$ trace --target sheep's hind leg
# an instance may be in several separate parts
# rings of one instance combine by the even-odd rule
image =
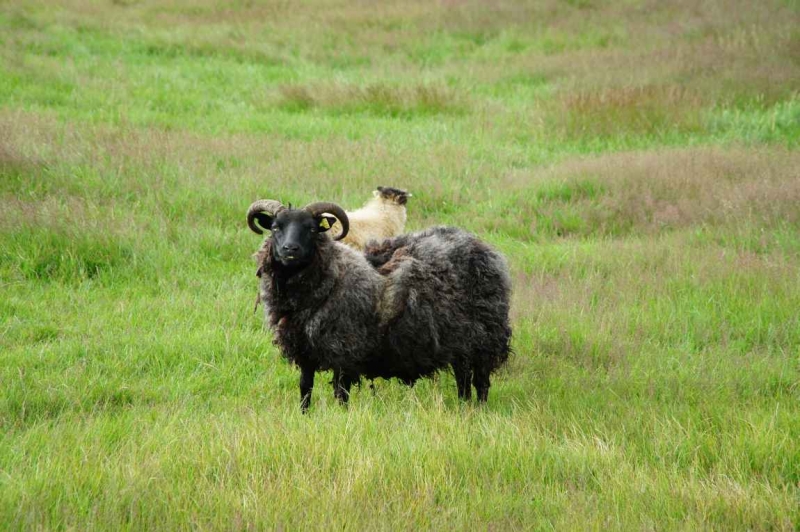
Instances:
[[[475,367],[473,374],[473,384],[476,389],[478,401],[481,402],[486,402],[488,398],[488,394],[490,386],[490,372],[484,368],[480,367]]]
[[[301,409],[302,413],[307,413],[311,403],[311,398],[313,387],[315,370],[313,368],[305,367],[301,367],[301,373],[299,387],[300,385]]]
[[[352,380],[345,374],[339,370],[334,370],[333,386],[334,388],[334,397],[341,403],[339,404],[347,405],[349,399]]]
[[[472,376],[472,372],[466,366],[454,365],[453,368],[458,390],[458,396],[460,400],[469,401],[471,398],[471,392],[470,381]]]

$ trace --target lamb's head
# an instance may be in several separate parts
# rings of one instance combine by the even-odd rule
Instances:
[[[342,233],[335,238],[339,241],[347,235],[349,228],[348,218],[343,209],[336,204],[325,202],[312,203],[301,209],[286,208],[281,202],[274,200],[258,200],[251,205],[247,214],[247,224],[256,234],[263,234],[263,229],[271,231],[272,258],[285,266],[302,267],[310,263],[320,242],[327,240],[327,236],[320,238],[320,234],[328,231],[338,220],[342,225]]]
[[[405,205],[412,194],[404,190],[391,187],[378,186],[374,194],[375,197],[399,205]]]

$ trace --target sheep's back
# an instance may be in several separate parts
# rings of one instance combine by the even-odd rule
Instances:
[[[373,260],[378,255],[391,259],[400,249],[403,256],[416,259],[431,273],[448,280],[447,284],[456,287],[458,300],[509,299],[511,284],[508,266],[503,256],[473,234],[458,228],[441,226],[383,241],[385,246],[381,251],[367,250],[367,258],[376,266],[381,266]]]
[[[496,367],[506,359],[511,330],[508,319],[511,282],[507,264],[502,256],[472,234],[457,228],[447,227],[436,227],[424,231],[386,240],[367,250],[367,257],[388,279],[392,313],[395,321],[390,332],[389,344],[400,346],[403,352],[419,353],[418,358],[432,352],[437,363],[450,363],[450,358],[464,352],[488,351],[497,359],[491,366]]]

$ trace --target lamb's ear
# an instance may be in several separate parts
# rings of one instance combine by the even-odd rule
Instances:
[[[315,218],[319,232],[325,232],[329,230],[337,221],[336,217],[332,216],[324,215],[320,215]]]
[[[261,211],[254,214],[254,216],[258,223],[260,227],[267,230],[271,230],[272,225],[274,217],[265,211]]]

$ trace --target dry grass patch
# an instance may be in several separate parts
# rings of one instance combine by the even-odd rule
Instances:
[[[797,49],[800,44],[800,35],[788,28],[786,22],[778,20],[772,24],[746,30],[734,28],[693,38],[674,39],[659,46],[638,47],[633,49],[581,50],[546,58],[529,58],[529,68],[535,68],[549,77],[560,78],[563,91],[570,92],[598,91],[620,87],[644,86],[664,87],[677,86],[693,95],[702,94],[706,102],[725,104],[750,101],[760,96],[767,105],[790,96],[800,80],[800,63],[797,59]]]
[[[328,112],[345,114],[364,113],[394,117],[407,117],[415,115],[458,114],[465,113],[468,107],[467,100],[453,89],[441,85],[431,84],[419,84],[409,87],[396,86],[383,83],[374,83],[362,87],[354,85],[341,84],[325,85],[285,85],[280,88],[280,106],[286,109],[300,112],[312,109],[320,109]]]
[[[631,227],[648,231],[707,223],[739,223],[747,221],[768,225],[781,222],[800,224],[800,154],[782,150],[752,150],[686,149],[657,152],[616,154],[595,160],[566,165],[559,170],[567,180],[593,179],[607,191],[598,203],[600,208],[594,224],[607,227]]]
[[[543,246],[524,263],[515,260],[513,316],[517,334],[515,342],[530,344],[534,357],[591,371],[627,373],[638,365],[647,364],[651,353],[672,349],[699,367],[717,364],[716,353],[722,348],[729,356],[741,356],[734,367],[772,363],[791,353],[791,347],[800,340],[797,315],[790,310],[800,302],[793,284],[786,281],[797,276],[797,262],[776,251],[762,254],[725,247],[713,242],[698,242],[689,231],[644,239],[609,240],[602,244],[567,241]]]
[[[30,158],[25,156],[8,143],[6,139],[0,137],[0,176],[5,179],[15,178],[25,174],[34,173],[38,168],[40,164]]]
[[[635,135],[659,136],[669,132],[689,132],[701,130],[702,124],[702,100],[697,94],[676,85],[664,86],[623,87],[573,93],[568,93],[560,97],[553,116],[549,120],[549,129],[559,131],[568,138]]]
[[[699,148],[611,154],[595,158],[570,161],[546,170],[512,174],[504,181],[520,191],[504,205],[505,215],[494,220],[492,228],[518,233],[518,226],[507,224],[506,219],[527,220],[529,235],[546,234],[570,235],[648,233],[696,225],[753,223],[757,225],[800,224],[800,154],[780,149],[737,149]]]
[[[634,104],[652,107],[655,102],[670,112],[685,105],[692,111],[699,105],[770,105],[790,97],[800,84],[800,63],[797,52],[800,46],[800,12],[785,5],[768,2],[757,4],[735,0],[722,0],[690,5],[684,2],[647,2],[643,5],[622,7],[605,6],[592,12],[613,27],[608,18],[615,17],[628,36],[628,46],[593,47],[579,50],[569,49],[554,55],[522,54],[516,62],[517,68],[530,72],[537,72],[556,83],[562,107],[587,106],[591,110],[598,105],[612,108],[621,105]]]

